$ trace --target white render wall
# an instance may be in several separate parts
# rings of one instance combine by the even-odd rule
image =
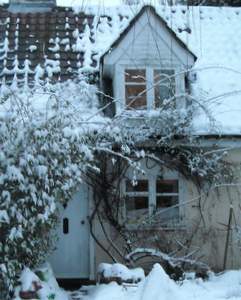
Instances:
[[[196,187],[191,183],[182,178],[183,189],[185,193],[182,200],[182,206],[183,220],[182,225],[185,224],[185,226],[180,226],[180,238],[184,235],[193,236],[190,247],[190,252],[198,248],[197,256],[199,256],[201,261],[208,263],[211,268],[215,271],[223,271],[225,246],[227,235],[227,226],[229,218],[230,204],[232,204],[234,211],[234,216],[232,220],[232,226],[228,246],[228,251],[226,269],[236,269],[241,268],[241,244],[238,239],[239,237],[234,227],[236,225],[241,227],[241,174],[240,170],[241,160],[241,148],[229,150],[227,159],[236,165],[236,173],[238,177],[237,184],[217,187],[212,189],[207,197],[204,193],[200,200]],[[110,258],[97,246],[95,246],[95,266],[102,262],[111,262]],[[105,224],[111,238],[118,246],[121,250],[124,245],[117,232],[107,224]],[[97,221],[96,224],[96,233],[106,247],[117,257],[119,257],[106,241]],[[149,229],[151,236],[153,230]],[[174,233],[170,231],[170,237]]]

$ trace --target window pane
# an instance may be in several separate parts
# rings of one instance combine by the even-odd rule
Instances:
[[[173,223],[174,225],[177,221],[178,223],[179,215],[179,208],[177,207],[172,207],[167,210],[163,210],[163,214],[162,211],[162,210],[160,207],[157,216],[156,220],[155,218],[156,225],[159,224],[161,225],[159,226],[171,225]]]
[[[172,98],[175,94],[175,78],[174,74],[175,74],[174,70],[154,70],[155,93],[155,107],[160,107],[162,104],[164,100]]]
[[[127,211],[140,210],[144,210],[148,209],[148,197],[127,197],[126,202],[126,207]]]
[[[178,193],[178,180],[157,180],[156,183],[156,193]]]
[[[125,70],[125,80],[126,82],[139,83],[145,83],[146,81],[146,73],[144,69],[139,69],[141,70],[135,69],[129,69]]]
[[[126,105],[129,105],[129,108],[145,108],[146,106],[146,86],[144,85],[126,85],[126,90],[125,88],[126,96]]]
[[[170,207],[174,205],[178,204],[178,196],[157,196],[156,199],[156,206],[157,210],[159,208],[165,208]]]
[[[126,192],[148,192],[148,180],[139,180],[137,181],[137,185],[135,185],[133,186],[131,181],[129,180],[127,180],[126,183]]]

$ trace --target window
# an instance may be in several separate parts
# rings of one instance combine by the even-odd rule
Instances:
[[[175,220],[178,218],[179,214],[179,209],[177,205],[179,200],[179,198],[178,180],[169,180],[157,179],[156,182],[156,206],[155,206],[157,215],[160,211],[160,221],[163,222],[168,222],[168,220]],[[165,210],[165,213],[161,213],[161,209],[162,210],[166,208],[172,208],[167,210]]]
[[[146,73],[145,69],[137,70],[131,70],[127,69],[125,72],[125,93],[126,105],[128,109],[135,108],[141,109],[146,108],[147,103],[146,94]]]
[[[133,185],[131,181],[130,180],[126,180],[125,188],[126,204],[125,202],[127,215],[128,219],[133,218],[140,217],[140,215],[144,215],[149,212],[148,211],[149,202],[148,199],[148,190],[149,192],[148,180],[137,180]]]
[[[155,223],[165,226],[165,224],[176,223],[179,218],[179,208],[177,204],[179,203],[179,183],[178,179],[161,179],[157,176],[147,179],[142,179],[135,181],[134,186],[131,181],[127,179],[125,182],[125,204],[126,216],[127,222],[133,224],[138,223],[138,220],[145,220],[151,215],[156,215],[155,219]]]
[[[155,107],[158,108],[162,105],[164,100],[167,100],[172,98],[175,94],[175,74],[174,70],[154,70],[154,74],[155,94]]]
[[[164,100],[172,98],[175,96],[176,88],[175,70],[166,68],[161,69],[149,67],[146,67],[142,69],[125,69],[125,104],[128,109],[149,109],[160,108]]]

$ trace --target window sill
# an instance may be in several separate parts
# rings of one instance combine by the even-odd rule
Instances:
[[[147,223],[140,224],[134,223],[130,223],[126,222],[126,226],[128,230],[135,231],[147,230],[154,231],[160,230],[163,231],[174,231],[179,230],[184,231],[188,228],[187,227],[186,223],[182,220],[176,220],[175,222],[171,221],[161,224],[152,224],[145,222]]]
[[[123,117],[130,118],[148,118],[159,117],[161,109],[157,108],[158,109],[132,109],[134,110],[127,109],[123,110],[122,115]]]

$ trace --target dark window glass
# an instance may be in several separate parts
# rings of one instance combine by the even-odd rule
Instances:
[[[135,109],[142,109],[146,108],[147,103],[146,98],[146,94],[145,89],[146,91],[146,86],[138,85],[126,85],[125,94],[126,92],[126,104],[128,107],[128,109],[134,108]]]
[[[177,204],[178,202],[178,196],[157,196],[156,199],[156,207],[159,208],[163,208],[170,207]]]
[[[146,73],[144,69],[138,69],[140,70],[134,69],[127,69],[125,72],[125,80],[126,82],[139,83],[145,83],[146,81]]]
[[[127,211],[139,210],[148,209],[148,197],[127,197],[126,202],[126,207]]]
[[[126,104],[128,109],[142,109],[146,108],[147,103],[146,94],[146,71],[143,69],[137,70],[139,69],[128,69],[126,70],[125,71],[125,94]]]
[[[127,180],[126,183],[126,192],[148,192],[148,180],[138,180],[136,181],[136,185],[133,185],[131,181],[129,180]]]
[[[156,193],[178,193],[178,181],[176,180],[157,180],[156,183]]]
[[[154,70],[154,74],[155,94],[155,107],[157,108],[162,106],[164,100],[167,100],[171,98],[175,95],[175,81],[174,70]]]

